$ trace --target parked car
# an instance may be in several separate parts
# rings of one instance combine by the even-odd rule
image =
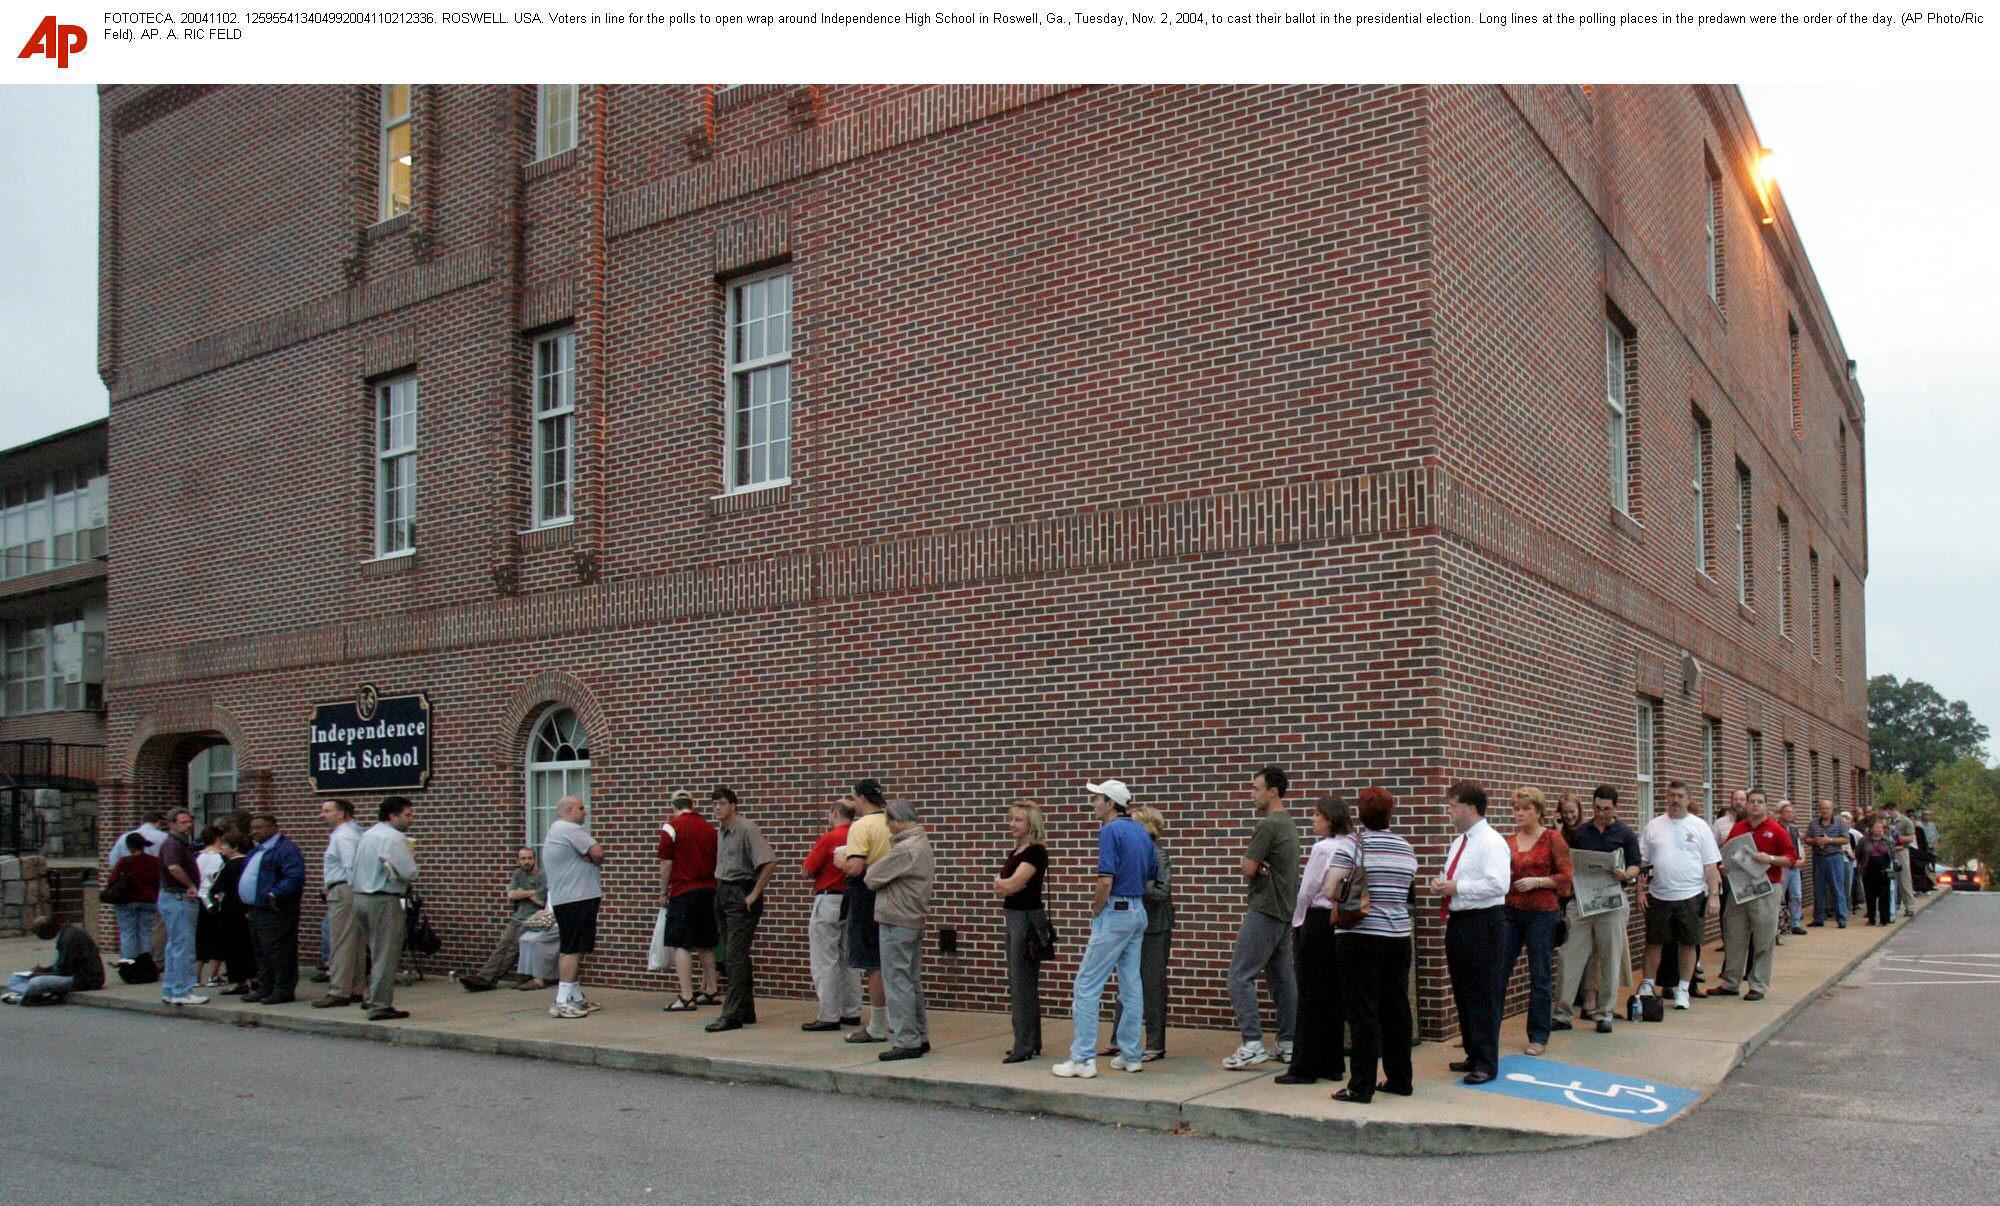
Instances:
[[[1936,869],[1934,878],[1939,887],[1948,887],[1960,892],[1975,892],[1986,890],[1988,877],[1984,867],[1953,867],[1941,865]]]

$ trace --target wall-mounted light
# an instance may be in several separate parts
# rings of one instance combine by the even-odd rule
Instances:
[[[1776,187],[1776,155],[1769,147],[1759,149],[1754,162],[1752,174],[1763,210],[1761,221],[1763,225],[1772,225],[1775,221],[1775,212],[1772,202],[1773,193]]]

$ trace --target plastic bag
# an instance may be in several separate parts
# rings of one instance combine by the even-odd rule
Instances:
[[[648,972],[659,972],[667,970],[671,967],[669,949],[664,942],[667,917],[667,911],[663,908],[658,911],[652,933],[647,966]]]

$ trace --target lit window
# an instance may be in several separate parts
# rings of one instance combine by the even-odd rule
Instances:
[[[571,500],[574,393],[574,332],[565,331],[537,338],[534,345],[533,522],[538,527],[568,522],[571,517]]]
[[[576,84],[544,84],[537,87],[536,158],[547,158],[571,149],[577,145],[577,109],[578,89]]]
[[[379,384],[376,391],[376,556],[404,554],[414,549],[417,458],[417,381],[413,376]]]
[[[538,850],[555,815],[557,803],[564,797],[574,795],[588,804],[590,759],[588,739],[577,715],[568,708],[551,708],[538,723],[529,742],[526,765],[526,845]]]
[[[726,445],[726,488],[735,491],[789,482],[791,427],[790,363],[792,351],[791,272],[782,270],[731,283],[728,292],[728,394]]]
[[[380,219],[388,219],[406,212],[411,208],[411,176],[413,160],[412,133],[411,84],[380,86]]]

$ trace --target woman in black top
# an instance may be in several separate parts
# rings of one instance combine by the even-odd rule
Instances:
[[[1041,1006],[1039,988],[1040,963],[1031,957],[1030,937],[1032,921],[1043,917],[1043,883],[1048,863],[1042,809],[1037,802],[1023,800],[1009,810],[1008,824],[1014,845],[995,882],[996,894],[1002,898],[1006,927],[1006,954],[1013,1039],[1011,1050],[1002,1063],[1018,1063],[1041,1054]]]
[[[214,905],[215,929],[225,967],[225,975],[232,985],[220,995],[244,995],[254,975],[255,961],[249,932],[247,908],[242,904],[238,891],[241,877],[248,860],[243,848],[246,838],[234,829],[225,829],[218,842],[225,861],[211,888],[211,899]]]

